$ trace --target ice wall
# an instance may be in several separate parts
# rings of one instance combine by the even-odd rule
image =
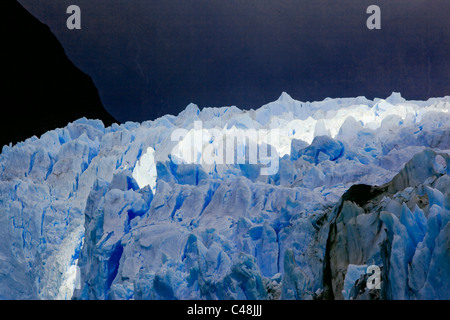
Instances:
[[[364,98],[328,99],[321,102],[299,102],[284,94],[279,99],[256,110],[244,111],[234,107],[200,109],[192,104],[177,116],[165,116],[153,121],[115,125],[105,128],[100,121],[82,119],[13,146],[4,146],[0,158],[0,298],[27,299],[72,298],[71,290],[79,285],[74,297],[103,299],[242,298],[269,299],[273,298],[296,299],[317,298],[324,289],[323,263],[327,250],[331,213],[342,195],[354,184],[382,185],[394,179],[397,190],[406,190],[413,181],[441,191],[426,193],[438,205],[430,208],[426,225],[439,230],[421,238],[420,227],[412,227],[407,210],[402,221],[398,208],[388,209],[400,222],[384,213],[382,221],[394,236],[399,230],[398,223],[404,226],[416,249],[406,251],[411,261],[433,261],[426,265],[427,281],[419,277],[419,269],[409,270],[395,260],[396,251],[391,255],[392,265],[409,276],[393,275],[389,283],[408,287],[414,292],[392,298],[444,297],[435,284],[448,260],[445,254],[447,227],[442,220],[448,207],[448,189],[445,182],[448,177],[448,164],[442,155],[419,171],[426,173],[405,179],[394,178],[412,157],[428,148],[445,155],[450,148],[450,98],[437,98],[426,101],[405,101],[397,93],[384,100],[371,101]],[[236,129],[279,130],[279,144],[274,144],[278,154],[278,171],[270,175],[261,175],[261,164],[239,163],[211,164],[174,161],[173,151],[182,140],[174,140],[172,134],[178,129],[195,130],[195,121],[201,121],[203,129],[225,132]],[[430,172],[440,172],[439,189],[426,181]],[[206,139],[199,149],[202,153],[211,141]],[[393,236],[391,247],[400,246]],[[237,145],[235,150],[246,150],[244,145]]]

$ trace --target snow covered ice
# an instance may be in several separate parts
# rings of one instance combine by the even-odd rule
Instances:
[[[0,299],[10,299],[367,299],[376,297],[387,299],[450,299],[450,168],[450,97],[434,98],[424,101],[406,101],[397,92],[385,99],[369,100],[363,97],[324,100],[320,102],[300,102],[283,93],[278,100],[255,110],[241,110],[237,107],[199,108],[192,103],[177,116],[167,115],[153,121],[118,124],[105,128],[101,121],[82,119],[12,146],[4,146],[0,158]],[[258,132],[256,139],[239,140],[233,151],[249,160],[252,142],[260,148],[269,144],[271,160],[276,156],[277,171],[263,175],[268,163],[246,161],[226,163],[200,161],[207,154],[220,155],[221,150],[210,132],[220,132],[224,137],[247,130]],[[364,271],[368,265],[381,266],[382,287],[379,293],[363,289]],[[202,141],[193,148],[188,142],[199,133]],[[174,140],[173,135],[180,130],[189,134]],[[277,140],[266,135],[277,130]]]

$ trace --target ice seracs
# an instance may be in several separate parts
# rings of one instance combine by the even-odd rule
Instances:
[[[362,282],[355,283],[361,265],[382,264],[390,289],[378,297],[414,299],[423,298],[447,298],[448,280],[446,256],[448,241],[450,121],[450,97],[434,98],[427,101],[408,101],[395,94],[386,99],[369,100],[363,97],[330,99],[318,102],[300,102],[283,93],[278,100],[254,110],[241,110],[237,107],[201,108],[192,104],[177,116],[167,115],[153,121],[115,125],[105,128],[99,120],[80,119],[61,128],[10,147],[4,145],[0,160],[0,298],[22,299],[263,299],[371,298],[370,294],[356,295]],[[213,132],[223,137],[245,135],[245,140],[236,139],[232,150],[222,149]],[[271,164],[260,160],[263,146],[275,149],[266,155],[276,166],[275,172],[262,172]],[[220,163],[220,151],[233,155],[233,161]],[[386,189],[374,196],[375,186],[386,185]],[[200,134],[200,144],[193,146],[190,142]],[[258,145],[256,161],[251,151],[254,145]],[[344,230],[339,238],[329,230]],[[204,161],[204,154],[212,155],[212,161]],[[362,183],[370,187],[352,187]],[[183,135],[173,138],[181,130]],[[366,195],[374,195],[368,202]]]

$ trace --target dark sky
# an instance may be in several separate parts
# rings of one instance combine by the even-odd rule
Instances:
[[[82,70],[93,78],[106,109],[119,121],[131,120],[138,121],[153,119],[168,113],[177,115],[191,101],[203,107],[235,105],[241,108],[256,108],[278,98],[282,91],[288,92],[293,98],[303,101],[321,100],[327,97],[345,97],[360,96],[385,98],[393,91],[399,91],[406,99],[426,99],[450,94],[450,1],[446,0],[307,0],[57,0],[18,0],[39,20],[48,25],[63,45],[69,58]],[[66,7],[77,4],[81,9],[81,30],[67,30],[66,25]],[[366,8],[374,3],[381,8],[381,30],[368,30]]]

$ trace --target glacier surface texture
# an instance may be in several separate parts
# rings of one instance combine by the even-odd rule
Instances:
[[[191,104],[177,116],[167,115],[153,121],[105,126],[101,121],[82,118],[66,126],[3,148],[0,157],[0,299],[450,299],[450,97],[430,99],[426,101],[406,101],[397,92],[385,99],[369,100],[363,97],[324,100],[320,102],[300,102],[283,93],[279,99],[256,110],[241,110],[236,107],[204,108]],[[212,132],[237,136],[236,145],[231,149],[241,161],[202,161],[204,154],[220,155],[223,150]],[[270,160],[277,165],[274,172],[261,174],[269,162],[249,161],[253,145],[270,147]],[[380,289],[369,288],[366,267],[376,265],[380,270]],[[239,139],[240,133],[252,131],[261,135]],[[197,135],[202,139],[193,147],[189,144]],[[174,140],[174,133],[181,131],[187,134]],[[269,136],[276,131],[276,140]]]

